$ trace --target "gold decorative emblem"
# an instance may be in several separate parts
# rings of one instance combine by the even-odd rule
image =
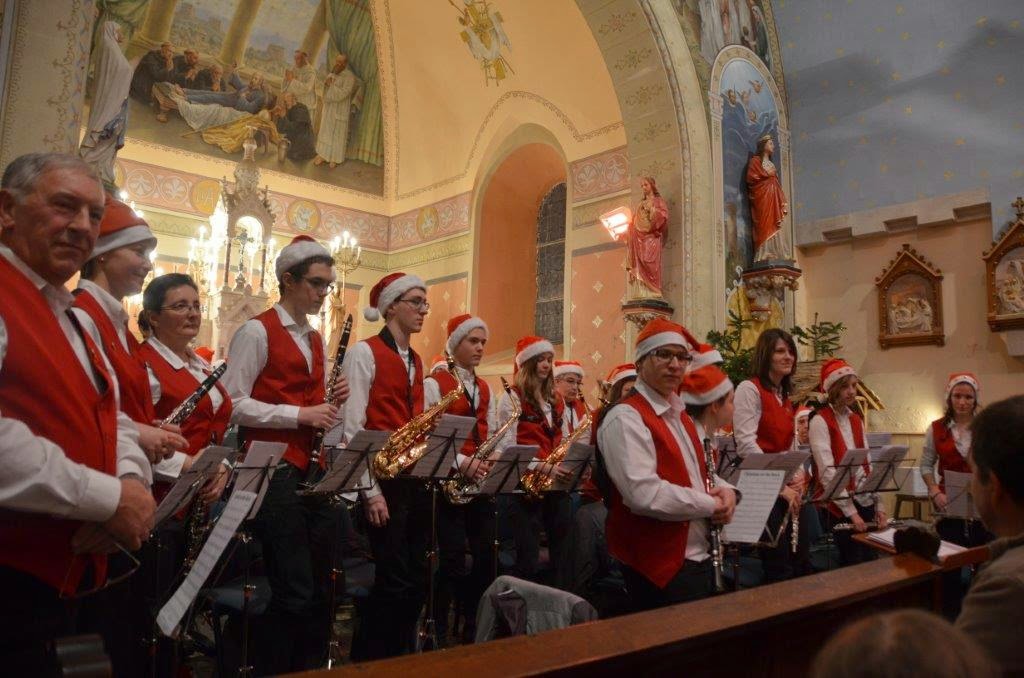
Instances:
[[[198,212],[205,215],[209,215],[213,214],[220,196],[220,186],[219,182],[213,179],[201,179],[192,186],[190,193],[190,201],[194,209]]]
[[[460,8],[454,0],[448,1],[460,14],[458,21],[465,29],[460,34],[473,56],[482,63],[485,76],[485,81],[488,85],[492,80],[498,85],[509,73],[515,73],[501,52],[503,47],[511,49],[510,42],[503,28],[503,19],[501,13],[493,9],[488,0],[463,0],[464,7]]]
[[[296,231],[300,233],[310,233],[316,231],[320,224],[321,218],[319,209],[313,202],[306,200],[295,200],[288,208],[287,213],[289,225]]]
[[[430,238],[437,234],[440,224],[440,216],[434,206],[428,206],[420,210],[417,216],[416,223],[416,229],[421,238]]]

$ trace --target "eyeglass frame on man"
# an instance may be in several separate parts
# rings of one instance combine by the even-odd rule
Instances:
[[[336,283],[325,279],[319,278],[302,277],[301,279],[310,285],[314,290],[321,292],[332,293],[336,288]]]
[[[403,302],[408,303],[413,306],[414,309],[419,312],[429,312],[431,306],[425,297],[421,299],[406,299],[402,298],[395,301],[395,303]]]
[[[693,355],[689,352],[682,352],[674,351],[666,347],[653,350],[646,355],[656,359],[660,365],[670,365],[673,359],[677,360],[682,365],[687,365],[693,361]]]

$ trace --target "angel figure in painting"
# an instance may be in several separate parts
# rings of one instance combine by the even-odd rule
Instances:
[[[788,213],[789,206],[780,181],[776,167],[770,158],[776,149],[771,134],[765,134],[758,140],[755,154],[749,160],[746,176],[753,228],[754,262],[789,258],[784,249],[781,227],[782,221]]]
[[[654,177],[641,177],[642,199],[635,209],[627,233],[627,254],[626,267],[629,274],[629,297],[636,299],[660,297],[662,292],[662,252],[666,234],[668,211],[667,203],[660,195]]]

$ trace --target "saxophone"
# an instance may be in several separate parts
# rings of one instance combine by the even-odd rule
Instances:
[[[554,483],[554,478],[536,469],[531,469],[524,474],[520,481],[522,487],[528,498],[538,500],[542,498],[544,492],[548,491]],[[591,415],[589,410],[575,430],[568,436],[549,454],[544,463],[553,465],[562,461],[565,457],[572,444],[576,442],[586,433],[591,422]]]
[[[459,474],[458,477],[446,481],[441,485],[447,499],[453,506],[461,506],[469,503],[479,491],[479,484]],[[495,432],[479,445],[473,458],[480,460],[487,459],[511,427],[517,424],[521,413],[521,408],[517,399],[509,397],[513,408],[512,416],[498,428]],[[503,376],[501,382],[505,392],[511,396],[511,389]]]
[[[442,397],[436,404],[415,417],[391,434],[383,447],[375,456],[372,463],[375,477],[379,479],[393,479],[402,471],[416,463],[427,451],[427,439],[430,433],[436,426],[438,420],[455,401],[464,394],[464,385],[456,373],[454,360],[446,353],[448,372],[455,378],[456,388]]]
[[[713,571],[714,593],[723,593],[725,589],[723,554],[721,540],[721,527],[711,524],[709,528],[709,538]],[[703,441],[706,470],[705,488],[708,492],[715,487],[715,462],[709,439],[705,437]]]

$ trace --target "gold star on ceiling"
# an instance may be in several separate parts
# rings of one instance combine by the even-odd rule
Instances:
[[[911,106],[909,105],[904,108],[904,113],[907,115],[911,115],[913,111]]]
[[[988,16],[981,16],[976,22],[977,27],[982,27],[986,24],[988,20]]]
[[[910,36],[910,32],[905,31],[901,33],[901,40],[905,41],[909,40]]]
[[[950,170],[948,170],[943,173],[943,176],[946,181],[950,181],[955,175],[953,174],[955,173]]]
[[[966,143],[964,138],[957,138],[954,142],[956,146],[962,146]]]
[[[893,81],[899,81],[902,77],[902,76],[898,71],[891,73],[891,77]]]
[[[940,40],[937,44],[937,48],[940,49],[944,49],[946,45],[945,41],[944,40]]]
[[[1004,85],[1006,80],[1004,75],[1000,74],[995,79],[996,85],[1000,86]]]

